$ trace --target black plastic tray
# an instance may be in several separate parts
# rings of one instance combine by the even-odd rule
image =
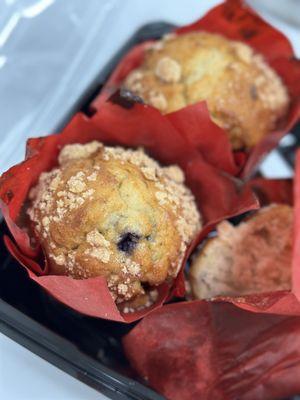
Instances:
[[[135,377],[123,353],[121,339],[135,324],[127,325],[83,316],[62,305],[49,296],[35,283],[28,278],[25,270],[14,261],[6,250],[1,236],[0,241],[1,263],[0,268],[0,331],[12,339],[74,377],[94,388],[112,399],[159,400],[164,398],[150,389]],[[80,110],[89,115],[91,111],[90,104],[123,54],[133,45],[145,40],[159,38],[175,26],[161,22],[146,25],[136,32],[133,36],[107,65],[103,69],[96,79],[91,79],[90,85],[77,101],[72,110],[66,110],[65,118],[57,125],[57,131],[67,122],[74,112]],[[291,166],[294,160],[293,156],[295,147],[299,146],[300,130],[295,129],[295,143],[291,146],[278,149]],[[1,234],[9,233],[3,221],[0,225]]]

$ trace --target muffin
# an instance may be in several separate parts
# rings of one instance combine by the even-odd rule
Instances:
[[[251,148],[261,140],[264,136],[277,127],[288,111],[289,99],[287,90],[277,73],[264,61],[262,55],[255,53],[252,48],[241,42],[230,40],[220,35],[203,32],[194,32],[178,35],[169,35],[150,46],[146,51],[142,64],[128,75],[122,86],[143,99],[145,103],[152,105],[163,113],[169,113],[200,101],[206,100],[211,117],[213,121],[228,132],[229,138],[234,149]]]
[[[202,224],[192,193],[184,184],[184,174],[178,166],[162,167],[141,150],[132,150],[119,147],[105,147],[102,143],[95,141],[85,144],[73,144],[63,147],[58,158],[58,166],[49,172],[42,173],[37,184],[31,191],[29,197],[31,202],[27,212],[32,223],[35,234],[41,244],[48,261],[50,274],[67,275],[76,279],[83,279],[100,276],[105,277],[109,289],[116,303],[126,311],[150,305],[157,294],[155,287],[176,277],[183,259],[186,248]]]
[[[195,298],[204,299],[213,298],[217,296],[242,296],[242,295],[281,290],[289,290],[291,286],[292,234],[293,207],[286,205],[273,204],[259,210],[245,221],[236,226],[226,221],[220,223],[217,227],[217,235],[207,241],[197,255],[193,259],[189,275],[193,294]]]

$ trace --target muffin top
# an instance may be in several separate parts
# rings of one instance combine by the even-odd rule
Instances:
[[[42,173],[38,183],[30,192],[31,203],[28,212],[38,238],[44,250],[49,262],[51,274],[65,274],[78,279],[100,276],[105,277],[112,295],[117,303],[134,300],[137,307],[149,300],[149,289],[170,280],[177,275],[187,246],[201,225],[200,218],[193,195],[184,184],[184,174],[178,166],[162,167],[141,150],[132,150],[119,147],[104,147],[102,143],[95,141],[83,145],[79,144],[66,145],[61,151],[58,158],[58,167],[49,172]]]
[[[190,280],[193,293],[196,298],[212,298],[218,296],[236,296],[281,290],[289,290],[291,285],[292,237],[293,207],[286,205],[274,204],[261,209],[239,225],[235,226],[226,221],[220,223],[217,227],[217,236],[207,241],[204,246],[194,258],[190,271]]]
[[[264,60],[262,56],[254,52],[252,48],[241,42],[229,40],[221,35],[202,32],[193,32],[185,34],[177,35],[171,34],[149,46],[145,53],[144,59],[140,67],[132,71],[123,82],[123,86],[142,98],[145,102],[157,108],[163,113],[169,113],[203,100],[207,101],[209,111],[213,121],[227,131],[234,149],[248,148],[253,146],[278,125],[280,121],[286,114],[289,101],[288,93],[279,76]]]

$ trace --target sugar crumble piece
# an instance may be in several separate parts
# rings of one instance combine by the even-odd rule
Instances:
[[[50,222],[50,220],[48,216],[46,216],[42,218],[42,224],[44,228],[48,227],[48,226]]]
[[[144,176],[149,180],[156,181],[157,179],[156,173],[156,169],[152,167],[141,167],[141,170]]]
[[[58,157],[59,164],[62,165],[69,161],[84,158],[82,159],[87,158],[94,153],[95,153],[101,149],[102,149],[103,145],[101,142],[95,141],[94,141],[84,144],[70,144],[63,147]]]
[[[244,63],[249,64],[252,62],[254,53],[251,47],[241,42],[235,41],[234,40],[231,44],[232,47],[241,61],[246,62]]]
[[[184,183],[184,174],[182,170],[182,169],[175,165],[170,165],[172,166],[165,167],[164,170],[164,174],[170,179],[178,183]]]
[[[67,182],[68,188],[69,186],[69,190],[74,193],[79,193],[83,192],[86,188],[86,184],[84,181],[85,174],[81,171],[75,175],[70,177],[70,178]]]
[[[103,247],[99,248],[93,248],[85,250],[85,254],[91,257],[95,258],[101,262],[106,263],[108,263],[110,259],[111,252],[107,249]]]
[[[88,243],[93,246],[100,247],[106,247],[106,248],[110,247],[110,242],[106,240],[102,234],[96,229],[94,229],[87,234],[86,238]]]
[[[143,73],[139,70],[135,70],[131,72],[126,79],[126,81],[125,85],[129,90],[137,93],[141,93],[143,91],[143,87],[141,81],[141,80],[143,77]]]
[[[95,192],[95,189],[90,189],[86,190],[86,191],[82,193],[82,197],[85,199],[92,198],[92,196]]]
[[[120,283],[119,285],[118,283],[117,289],[119,294],[123,295],[127,295],[126,294],[128,291],[128,286],[125,284]]]
[[[94,171],[91,175],[87,176],[87,180],[90,181],[96,181],[97,179],[97,173],[95,172]]]
[[[181,77],[181,67],[179,63],[175,60],[167,56],[166,57],[162,57],[157,63],[155,71],[156,76],[162,80],[168,83],[176,83],[180,81]]]
[[[61,255],[55,256],[55,255],[50,253],[50,255],[49,256],[54,260],[56,264],[60,265],[64,265],[66,261],[66,258],[64,254],[59,254]]]
[[[155,195],[160,205],[165,205],[167,202],[168,198],[167,193],[162,191],[159,191],[155,193]]]
[[[126,268],[128,273],[134,276],[138,276],[139,275],[141,271],[141,265],[133,261],[128,258],[126,258],[125,262]]]

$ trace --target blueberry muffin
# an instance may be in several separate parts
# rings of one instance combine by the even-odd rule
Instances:
[[[184,184],[184,174],[178,166],[162,167],[141,150],[124,149],[120,147],[105,147],[102,143],[95,141],[83,145],[79,144],[66,145],[61,151],[58,158],[58,167],[41,175],[38,184],[30,192],[30,204],[28,214],[50,265],[50,274],[67,275],[77,279],[83,279],[99,276],[105,277],[110,291],[116,303],[122,305],[125,312],[150,304],[156,297],[156,287],[164,282],[170,282],[178,273],[186,248],[202,224],[192,193]]]
[[[293,208],[287,205],[274,204],[263,208],[254,214],[245,221],[236,226],[224,221],[217,226],[217,236],[208,240],[198,254],[194,257],[190,271],[190,281],[194,298],[207,299],[219,296],[240,296],[249,294],[291,289],[292,238]]]
[[[210,114],[214,122],[226,130],[234,149],[250,148],[260,141],[264,136],[277,127],[281,120],[285,117],[289,103],[289,98],[287,90],[277,73],[266,63],[261,55],[254,52],[252,48],[241,42],[230,40],[220,35],[203,32],[194,32],[180,35],[168,35],[163,39],[150,46],[146,51],[144,59],[140,67],[132,71],[123,82],[123,86],[142,98],[145,102],[157,108],[163,113],[169,113],[200,101],[206,100]]]

